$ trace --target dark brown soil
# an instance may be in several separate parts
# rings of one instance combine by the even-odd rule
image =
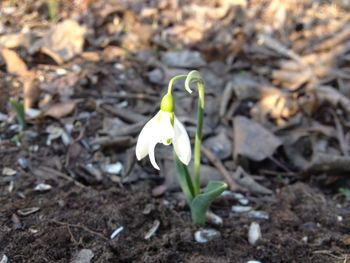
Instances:
[[[213,211],[222,216],[225,223],[220,227],[212,226],[221,232],[223,238],[204,244],[199,244],[194,241],[193,235],[196,229],[190,222],[189,211],[171,195],[156,199],[150,195],[151,189],[146,182],[135,189],[112,187],[105,189],[95,189],[88,187],[80,187],[70,183],[61,182],[61,185],[45,193],[33,192],[33,177],[22,175],[16,183],[16,192],[9,193],[4,184],[1,188],[1,206],[0,221],[1,225],[0,242],[0,250],[10,258],[12,262],[69,262],[81,248],[91,249],[94,254],[93,262],[244,262],[255,259],[265,262],[345,262],[344,255],[349,254],[348,241],[350,209],[324,196],[320,191],[300,182],[280,189],[275,202],[251,199],[254,206],[270,213],[270,220],[260,222],[262,230],[262,240],[254,247],[247,242],[248,227],[252,220],[229,212],[235,201],[222,198],[213,204]],[[160,227],[150,240],[145,240],[144,236],[151,227],[155,219],[160,221]],[[18,216],[18,209],[40,207],[38,212],[25,216]],[[108,239],[112,232],[121,225],[125,229],[113,240]],[[147,205],[153,207],[148,215],[143,212]],[[339,216],[344,219],[339,222]]]

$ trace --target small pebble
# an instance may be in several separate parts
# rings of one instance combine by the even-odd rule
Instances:
[[[83,249],[79,251],[79,252],[74,258],[71,262],[72,263],[90,263],[93,257],[94,257],[94,253],[89,249]]]
[[[34,189],[36,191],[40,192],[44,192],[52,189],[52,186],[48,184],[42,183],[41,183],[37,185],[36,186]]]
[[[10,124],[9,130],[12,131],[17,131],[19,127],[19,125],[17,124],[12,124],[11,126]]]
[[[56,74],[61,75],[66,75],[68,73],[66,69],[62,68],[58,68],[57,70],[56,68]]]
[[[153,223],[153,224],[150,230],[146,233],[144,238],[147,240],[151,238],[155,233],[159,227],[160,226],[160,222],[159,220],[155,220]]]
[[[167,187],[164,183],[163,185],[155,186],[157,187],[153,188],[152,192],[152,196],[157,197],[161,196],[162,195],[166,192],[167,188]]]
[[[63,132],[61,136],[61,139],[64,145],[67,146],[71,144],[71,140],[70,135],[67,134],[67,132]]]
[[[7,263],[8,261],[8,257],[4,254],[0,262],[1,263]]]
[[[302,240],[305,244],[308,243],[308,237],[306,236],[305,235],[302,239]]]
[[[233,193],[234,198],[239,201],[240,204],[243,205],[248,205],[249,201],[243,194],[239,193]]]
[[[258,223],[254,222],[252,222],[249,229],[248,234],[248,240],[250,244],[254,246],[261,237],[262,236],[260,226]]]
[[[214,229],[204,229],[196,231],[194,237],[196,242],[201,243],[203,244],[216,239],[220,238],[221,236],[220,232]]]
[[[227,190],[226,190],[222,192],[220,196],[226,197],[229,196],[233,196],[233,193],[231,191]]]
[[[30,119],[34,119],[39,117],[42,113],[39,109],[37,109],[29,108],[25,110],[25,115]]]
[[[243,198],[238,200],[241,205],[248,205],[249,204],[249,200],[247,198]]]
[[[111,241],[112,240],[116,237],[123,231],[124,227],[122,226],[118,228],[114,231],[113,232],[110,237]]]
[[[337,218],[338,222],[342,222],[343,221],[343,217],[341,216],[337,216]]]
[[[31,208],[26,208],[18,210],[17,211],[18,214],[22,216],[26,216],[34,213],[40,210],[40,208],[38,207],[29,207]]]
[[[212,224],[221,226],[223,223],[223,219],[221,217],[210,211],[207,211],[206,216],[207,221]]]
[[[13,191],[14,187],[14,181],[11,180],[8,187],[8,191],[11,193]]]
[[[16,170],[13,169],[8,167],[4,167],[2,171],[2,174],[6,176],[12,176],[16,174],[17,173]]]
[[[27,169],[28,167],[28,160],[24,158],[19,158],[17,161],[17,162],[21,167],[23,169]]]
[[[76,64],[72,65],[72,70],[76,72],[80,72],[82,69],[80,65]]]
[[[236,213],[244,213],[248,212],[252,210],[252,207],[250,206],[232,206],[231,210]]]
[[[6,121],[8,118],[8,116],[0,112],[0,122]]]
[[[126,108],[128,106],[128,102],[127,101],[123,101],[117,104],[118,106],[118,107],[122,108]]]
[[[38,151],[39,150],[39,146],[37,145],[33,145],[29,146],[29,151],[34,153]]]
[[[251,260],[247,261],[247,263],[262,263],[259,261],[254,260]]]
[[[123,168],[123,165],[119,162],[117,162],[113,164],[107,164],[103,165],[102,169],[107,173],[112,174],[120,174]]]
[[[269,219],[269,214],[267,212],[263,211],[259,211],[253,210],[255,211],[249,211],[247,214],[248,218],[260,219],[267,220]]]
[[[125,68],[125,66],[121,63],[116,63],[112,66],[115,66],[113,67],[119,70],[124,70]]]
[[[147,215],[151,213],[152,211],[153,209],[154,211],[155,206],[152,204],[150,203],[146,205],[142,213],[145,215]]]
[[[46,128],[46,132],[48,133],[47,141],[46,139],[46,145],[49,146],[50,146],[52,141],[57,139],[60,138],[61,138],[62,134],[64,134],[65,133],[63,129],[59,127],[53,126],[49,126]]]
[[[39,230],[34,228],[30,228],[28,229],[31,233],[35,234],[39,232]]]

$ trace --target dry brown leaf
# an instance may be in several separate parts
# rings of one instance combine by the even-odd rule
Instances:
[[[313,172],[322,173],[326,172],[331,173],[347,173],[347,175],[350,171],[350,158],[347,156],[339,156],[334,154],[317,152],[319,153],[314,153],[313,157],[309,166],[307,169],[308,172]]]
[[[127,55],[127,51],[122,48],[115,46],[108,46],[103,50],[102,55],[103,60],[107,62],[114,61],[118,58],[123,57],[124,57]]]
[[[99,53],[98,52],[90,51],[86,51],[88,52],[84,52],[79,56],[85,60],[95,62],[100,61],[101,57]]]
[[[12,49],[20,47],[24,47],[28,48],[31,44],[33,40],[34,37],[32,33],[15,33],[11,34],[7,34],[2,36],[0,36],[0,45],[6,48]]]
[[[271,190],[260,184],[254,179],[252,175],[248,174],[241,166],[238,166],[236,170],[233,174],[232,177],[235,181],[237,183],[241,186],[249,190],[249,192],[253,193],[254,194],[265,194],[269,195],[274,193]]]
[[[234,117],[234,152],[235,160],[239,156],[243,156],[256,161],[261,161],[273,155],[276,149],[282,144],[281,140],[265,128],[259,124],[245,117],[241,116]]]
[[[1,49],[1,54],[5,61],[7,70],[8,73],[15,74],[21,77],[25,77],[29,75],[30,75],[29,71],[26,64],[25,63],[16,52],[9,49],[5,48]]]
[[[344,42],[348,39],[350,38],[350,31],[349,24],[345,24],[343,30],[337,33],[330,38],[316,45],[312,50],[313,52],[322,51],[327,49],[331,49],[340,44]]]
[[[320,103],[326,102],[330,103],[333,107],[338,107],[336,106],[341,105],[348,114],[350,114],[350,100],[342,94],[337,90],[330,86],[318,86],[315,90],[316,95]]]
[[[34,106],[34,105],[38,100],[40,95],[40,91],[34,80],[35,80],[35,73],[32,71],[30,71],[25,63],[15,51],[9,49],[3,48],[1,50],[1,54],[5,61],[7,68],[7,72],[13,74],[17,75],[23,83],[23,93],[24,105],[25,109],[28,109]]]
[[[201,67],[206,65],[206,64],[200,52],[196,51],[185,50],[183,51],[169,51],[162,54],[161,59],[164,64],[170,67],[191,68],[196,68]]]
[[[24,78],[23,83],[23,93],[24,105],[25,109],[28,109],[33,107],[38,101],[39,100],[41,91],[36,82],[33,74],[33,77],[30,77]]]
[[[284,119],[287,119],[293,116],[299,112],[299,106],[297,100],[293,96],[293,94],[283,92],[279,91],[279,92],[269,94],[265,96],[252,108],[251,113],[254,119],[260,122],[264,122],[268,118],[272,118],[282,123]]]
[[[84,37],[86,32],[86,28],[84,26],[80,26],[77,22],[73,20],[68,19],[60,23],[59,23],[49,31],[46,34],[43,38],[34,43],[30,50],[30,53],[34,53],[40,51],[46,54],[52,58],[56,63],[61,64],[71,59],[75,56],[79,54],[83,51]]]
[[[266,34],[261,34],[259,35],[258,36],[258,43],[267,47],[271,49],[279,54],[283,55],[292,59],[296,61],[301,63],[301,59],[299,55],[294,52],[293,50],[289,49],[276,39],[275,39],[270,36]]]
[[[45,113],[45,116],[53,117],[54,118],[59,119],[68,115],[72,113],[76,106],[77,102],[78,101],[67,101],[69,102],[64,102],[55,104],[50,107]]]

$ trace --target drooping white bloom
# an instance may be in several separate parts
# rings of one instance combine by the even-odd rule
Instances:
[[[165,145],[170,145],[172,142],[175,152],[180,160],[180,161],[187,165],[189,164],[191,157],[191,147],[189,137],[186,131],[184,126],[176,117],[173,112],[168,112],[160,110],[152,119],[148,121],[141,131],[136,146],[136,156],[139,161],[148,155],[154,168],[159,170],[159,167],[156,162],[155,159],[154,151],[156,144],[161,143]]]

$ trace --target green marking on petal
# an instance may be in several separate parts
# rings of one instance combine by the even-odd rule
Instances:
[[[173,127],[174,127],[175,114],[173,112],[170,116],[170,121]]]
[[[172,141],[169,137],[168,139],[164,139],[166,140],[162,143],[165,145],[170,145]]]

